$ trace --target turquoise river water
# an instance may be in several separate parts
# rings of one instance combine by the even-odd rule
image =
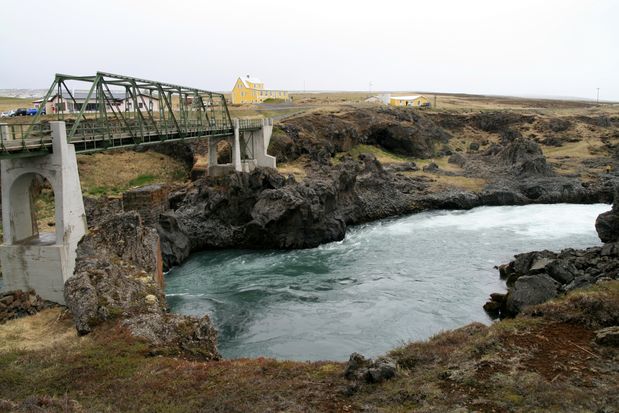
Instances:
[[[507,262],[517,253],[540,249],[582,248],[601,244],[593,227],[597,215],[611,208],[604,204],[582,205],[557,204],[507,207],[482,207],[467,211],[432,211],[351,228],[344,240],[305,250],[270,251],[224,250],[194,254],[182,266],[172,269],[166,277],[166,294],[172,311],[187,314],[209,314],[219,331],[219,350],[228,358],[263,356],[299,360],[345,360],[354,350],[373,357],[410,340],[425,339],[442,330],[458,327],[473,321],[491,322],[481,307],[490,293],[504,291],[505,286],[494,266]]]

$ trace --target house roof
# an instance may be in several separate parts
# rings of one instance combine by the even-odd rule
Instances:
[[[262,84],[262,82],[259,78],[251,77],[240,77],[245,87],[250,87],[248,83],[248,82],[254,84]]]
[[[426,96],[420,95],[409,95],[407,96],[392,96],[391,99],[402,100],[413,100]]]

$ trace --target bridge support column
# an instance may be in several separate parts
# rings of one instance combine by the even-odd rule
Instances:
[[[217,166],[218,164],[217,144],[218,142],[219,141],[214,138],[210,137],[208,139],[208,161],[209,169],[213,166]]]
[[[243,132],[244,148],[246,148],[246,157],[255,160],[255,166],[276,168],[276,159],[274,156],[268,155],[267,151],[272,134],[273,126],[273,120],[269,118],[262,120],[262,128],[255,130]]]
[[[77,245],[87,230],[84,208],[74,146],[67,142],[65,122],[50,122],[52,133],[52,154],[37,157],[0,160],[2,195],[2,205],[3,243],[0,247],[0,257],[5,290],[26,289],[33,288],[43,299],[64,304],[64,282],[73,275],[75,265]],[[54,193],[55,217],[55,233],[38,233],[32,194],[32,184],[36,176],[41,176],[49,181]]]
[[[233,136],[227,138],[231,145],[232,155],[232,162],[227,164],[217,164],[217,144],[218,140],[215,138],[209,138],[209,157],[208,176],[221,176],[235,171],[242,172],[250,172],[258,166],[276,168],[276,158],[267,154],[267,151],[272,133],[273,127],[273,123],[272,119],[263,119],[260,126],[254,125],[253,127],[241,130],[239,119],[233,119]]]
[[[238,119],[233,119],[234,135],[234,139],[232,147],[232,162],[234,166],[234,170],[239,172],[242,171],[241,160],[240,134],[240,127]]]

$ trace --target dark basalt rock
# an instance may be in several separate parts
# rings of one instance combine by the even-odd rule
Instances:
[[[546,274],[539,274],[534,276],[523,276],[517,279],[513,287],[508,293],[505,304],[507,312],[511,314],[518,314],[523,308],[531,305],[540,304],[558,295],[559,284]]]
[[[159,220],[155,227],[159,236],[164,268],[168,269],[176,265],[180,265],[185,259],[189,257],[191,250],[190,240],[179,228],[177,220],[173,214],[167,212],[160,215]]]
[[[168,265],[182,261],[186,252],[183,242],[184,238],[173,234],[180,233],[187,237],[192,251],[210,248],[301,248],[314,247],[322,243],[343,239],[348,225],[410,212],[415,208],[412,198],[425,184],[387,172],[373,155],[361,154],[357,160],[345,156],[336,168],[317,165],[312,174],[301,184],[268,168],[258,168],[250,173],[237,173],[223,177],[201,179],[191,188],[172,195],[170,203],[175,209],[161,219],[168,221],[165,231],[161,232],[164,257],[164,263]],[[172,219],[177,222],[178,226],[170,225]],[[175,246],[177,238],[182,242]]]
[[[615,201],[611,210],[599,215],[595,223],[596,230],[600,239],[605,243],[619,241],[619,195],[616,190],[615,195]]]
[[[507,279],[508,292],[506,298],[501,294],[493,294],[490,300],[484,305],[484,309],[492,316],[514,316],[529,306],[542,303],[560,294],[579,288],[587,287],[604,280],[619,279],[619,242],[606,243],[603,247],[594,247],[583,250],[566,249],[558,253],[547,251],[535,251],[516,255],[514,261],[498,267],[502,279]],[[609,213],[603,213],[601,217]]]
[[[497,155],[498,159],[502,161],[504,165],[511,168],[516,176],[548,176],[553,175],[551,166],[546,163],[546,159],[539,145],[532,140],[523,138],[517,138],[505,146]]]

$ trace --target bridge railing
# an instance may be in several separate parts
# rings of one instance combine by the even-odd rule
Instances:
[[[10,156],[25,156],[44,153],[48,152],[48,147],[51,146],[51,129],[49,123],[44,123],[32,124],[26,123],[0,124],[0,158]]]
[[[109,119],[92,117],[83,119],[79,122],[71,118],[65,119],[69,143],[76,144],[76,152],[86,152],[110,148],[162,142],[170,140],[179,140],[207,136],[223,136],[233,134],[232,125],[225,119],[185,119],[180,122],[175,119],[139,118]],[[0,157],[35,156],[51,152],[51,130],[48,120],[36,123],[24,123],[0,124]],[[254,130],[262,127],[264,121],[261,117],[252,119],[239,119],[239,129],[244,130]]]
[[[263,126],[263,119],[261,118],[258,118],[254,119],[239,119],[239,127],[241,130],[258,129]]]

